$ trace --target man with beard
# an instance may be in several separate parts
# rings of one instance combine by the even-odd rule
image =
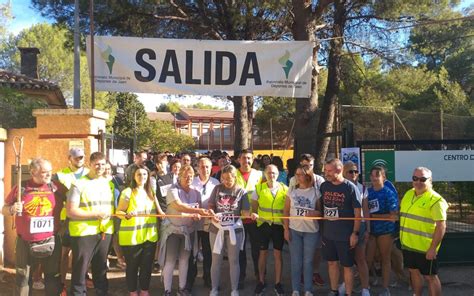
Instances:
[[[248,150],[242,150],[239,156],[239,162],[240,166],[237,171],[236,178],[237,185],[245,190],[250,204],[251,198],[253,193],[256,189],[257,184],[261,183],[262,177],[262,172],[252,168],[253,158],[252,152]],[[254,268],[255,279],[259,278],[258,262],[260,242],[258,235],[256,221],[251,219],[243,219],[245,234],[244,249],[240,251],[239,258],[240,270],[239,289],[243,289],[244,282],[246,275],[246,267],[247,263],[245,246],[248,236],[251,246],[251,252]]]
[[[343,167],[342,162],[338,159],[333,159],[326,162],[324,170],[326,181],[321,186],[321,202],[325,220],[323,226],[322,252],[323,256],[328,262],[328,268],[330,281],[331,295],[338,295],[339,271],[339,263],[343,266],[344,280],[346,291],[346,295],[351,295],[353,286],[353,275],[352,268],[354,264],[354,251],[357,244],[360,227],[361,207],[361,196],[356,186],[350,181],[343,177]],[[341,220],[338,218],[357,218],[354,220]]]
[[[50,161],[40,158],[34,158],[30,164],[31,179],[21,183],[21,201],[17,201],[18,186],[15,186],[6,198],[2,211],[3,216],[15,216],[17,238],[15,247],[16,259],[15,265],[16,271],[15,290],[14,295],[31,295],[32,291],[31,273],[41,264],[45,275],[45,288],[44,295],[59,295],[61,290],[59,274],[59,264],[61,245],[61,241],[58,234],[59,226],[59,215],[63,202],[63,196],[59,195],[57,186],[51,182],[52,168]]]
[[[66,209],[69,220],[69,231],[71,238],[71,247],[73,256],[70,295],[75,296],[81,296],[87,293],[85,275],[90,263],[92,271],[95,290],[97,296],[107,295],[108,289],[108,283],[106,275],[107,269],[107,254],[114,228],[113,221],[110,217],[115,212],[114,199],[114,185],[104,177],[104,173],[106,164],[105,155],[100,152],[93,152],[90,157],[90,172],[79,180],[72,186],[67,195]]]
[[[69,166],[57,172],[52,178],[55,181],[57,181],[65,187],[67,191],[81,178],[89,173],[89,169],[85,167],[85,155],[83,149],[79,148],[70,148],[68,158]],[[61,221],[62,243],[60,272],[61,270],[61,282],[63,285],[62,295],[66,295],[65,281],[70,261],[69,258],[71,252],[70,237],[67,223],[66,210],[64,206],[60,214]],[[90,281],[88,285],[93,285]]]

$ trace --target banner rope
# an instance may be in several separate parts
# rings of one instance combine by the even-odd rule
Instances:
[[[275,217],[272,219],[284,219],[289,220],[293,219],[304,220],[332,220],[330,221],[339,220],[357,220],[380,221],[391,221],[393,222],[399,220],[392,218],[373,218],[359,217],[361,218],[355,217],[340,217],[336,218],[330,217],[320,217],[298,216],[282,216],[280,217]],[[163,215],[159,214],[137,214],[130,217],[146,217],[169,218],[194,218],[190,216],[185,216],[178,214],[167,214]],[[251,216],[233,215],[234,218],[251,219]],[[122,217],[127,216],[126,214],[114,214],[110,217]],[[214,216],[210,215],[200,215],[200,218],[214,218]],[[189,213],[190,215],[194,214]]]

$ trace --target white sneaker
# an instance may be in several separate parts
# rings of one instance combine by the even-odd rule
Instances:
[[[305,296],[313,296],[313,293],[312,293],[308,291],[306,291],[305,294]]]
[[[293,291],[291,295],[292,296],[300,296],[300,295],[299,291]]]
[[[42,280],[38,280],[40,281],[34,281],[32,287],[33,289],[38,290],[44,290],[45,288],[45,286]]]
[[[370,296],[370,292],[369,289],[364,289],[366,288],[362,289],[361,296]]]
[[[218,290],[211,290],[209,295],[212,296],[218,296]]]
[[[344,282],[340,284],[338,288],[339,295],[345,295],[346,293],[346,291],[345,282]]]
[[[239,294],[238,290],[235,290],[231,291],[231,296],[239,296]]]

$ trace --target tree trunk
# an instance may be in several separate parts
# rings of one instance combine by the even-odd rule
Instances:
[[[251,128],[249,128],[252,120],[249,120],[249,108],[251,108],[253,115],[253,96],[250,100],[245,96],[235,96],[231,98],[228,98],[232,100],[234,107],[234,155],[238,154],[241,150],[250,148]],[[249,107],[249,100],[252,104]]]
[[[316,127],[317,125],[316,112],[318,105],[318,95],[317,91],[318,87],[317,82],[318,78],[317,59],[317,52],[320,45],[314,45],[312,61],[314,66],[313,68],[311,88],[311,96],[308,98],[297,98],[296,101],[294,151],[294,157],[296,158],[303,153],[309,153],[314,154],[316,146]],[[293,4],[294,22],[292,28],[293,38],[298,41],[311,41],[316,42],[315,34],[316,30],[315,21],[315,17],[312,13],[311,6],[311,1],[293,0]]]
[[[326,158],[331,137],[326,136],[327,133],[331,133],[333,129],[335,115],[340,84],[340,65],[343,43],[343,39],[338,37],[342,37],[344,33],[344,28],[346,20],[346,15],[345,0],[336,0],[335,3],[333,33],[331,44],[328,62],[328,81],[326,90],[321,109],[321,113],[318,128],[315,162],[315,170],[319,172],[322,170],[322,166]]]

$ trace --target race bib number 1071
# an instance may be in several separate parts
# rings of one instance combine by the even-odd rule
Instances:
[[[53,232],[54,228],[54,217],[50,216],[46,217],[31,217],[30,224],[30,232],[31,234]]]

